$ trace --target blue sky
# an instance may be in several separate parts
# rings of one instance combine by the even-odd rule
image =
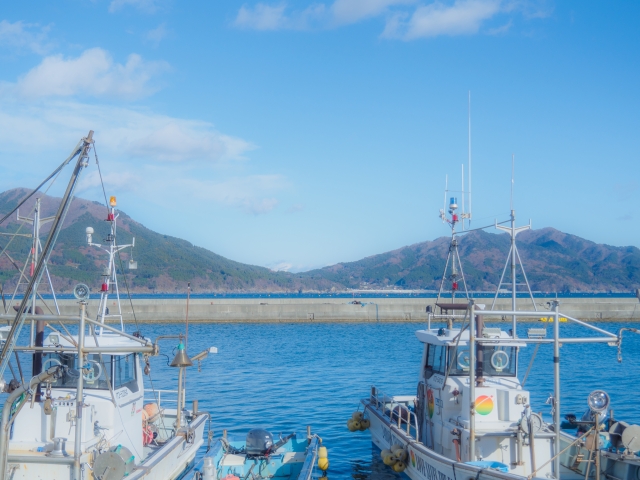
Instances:
[[[467,162],[467,101],[471,90],[474,226],[505,219],[509,211],[511,155],[515,153],[515,202],[519,223],[533,222],[534,228],[553,227],[594,241],[616,245],[640,245],[640,135],[640,29],[640,3],[514,0],[330,0],[314,2],[178,2],[174,0],[62,0],[5,3],[0,12],[0,158],[0,189],[34,185],[60,162],[88,129],[95,129],[96,146],[109,194],[118,195],[120,208],[152,229],[183,238],[237,261],[297,271],[356,259],[448,234],[438,217],[446,175],[459,186],[461,165]],[[85,174],[79,195],[98,200],[102,199],[94,163]],[[59,180],[51,192],[59,193],[63,180]]]

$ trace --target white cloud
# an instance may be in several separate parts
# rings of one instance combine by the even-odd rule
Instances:
[[[501,35],[505,34],[509,31],[513,24],[513,20],[509,20],[507,23],[499,27],[492,28],[487,30],[488,35]]]
[[[137,9],[145,13],[154,13],[158,10],[159,6],[159,2],[156,0],[112,0],[109,6],[109,12],[114,13],[120,10],[124,7],[129,6]]]
[[[331,11],[335,22],[341,24],[347,24],[356,22],[369,17],[374,17],[386,12],[389,7],[399,5],[407,5],[416,3],[418,0],[336,0],[331,7]]]
[[[411,16],[396,14],[389,19],[383,33],[383,37],[392,38],[400,38],[406,40],[443,35],[463,35],[474,34],[478,32],[482,23],[496,15],[501,11],[501,0],[458,0],[451,6],[438,1],[428,5],[418,7]]]
[[[236,168],[232,162],[223,168],[213,168],[217,163],[243,159],[246,152],[255,147],[248,141],[218,132],[211,123],[161,115],[141,109],[88,104],[67,100],[43,100],[36,102],[15,101],[0,97],[0,143],[3,153],[0,157],[0,167],[4,173],[0,181],[0,189],[36,184],[43,171],[47,172],[67,155],[80,138],[86,135],[89,129],[93,129],[104,181],[110,192],[130,192],[138,198],[166,207],[193,208],[193,200],[201,200],[203,205],[213,204],[238,210],[251,215],[265,214],[277,207],[279,194],[290,187],[287,178],[278,174],[253,175],[245,173],[250,165],[244,160]],[[100,191],[100,182],[93,160],[84,176],[79,190],[85,195],[94,190]],[[27,173],[21,166],[23,161],[29,161],[31,166]]]
[[[277,272],[280,271],[284,271],[286,272],[293,268],[293,264],[288,262],[283,261],[279,261],[274,263],[267,266],[270,270]]]
[[[304,209],[304,205],[299,203],[297,203],[292,205],[287,209],[287,213],[294,213],[302,211]]]
[[[145,36],[146,39],[151,42],[157,46],[169,33],[166,27],[166,23],[162,23],[157,27],[147,32]]]
[[[280,202],[272,196],[290,185],[284,176],[277,174],[269,175],[253,175],[229,178],[222,181],[208,181],[197,179],[186,179],[171,183],[189,192],[190,196],[205,201],[211,201],[240,209],[246,213],[257,215],[267,213],[273,210]]]
[[[135,191],[137,186],[142,184],[143,180],[139,175],[121,168],[117,171],[103,172],[101,181],[100,175],[97,169],[92,169],[82,177],[76,190],[78,194],[90,190],[100,189],[103,182],[107,192],[120,192]]]
[[[0,23],[0,46],[7,47],[19,50],[28,50],[41,55],[45,54],[52,47],[47,37],[50,27],[42,27],[37,24],[26,23],[19,21],[13,23],[3,20]]]
[[[108,52],[100,48],[85,50],[78,58],[65,58],[61,55],[48,56],[39,64],[17,81],[17,91],[22,95],[28,97],[45,97],[54,96],[65,97],[79,95],[102,97],[115,97],[129,99],[147,96],[155,92],[159,88],[152,81],[153,77],[169,68],[167,62],[157,61],[150,62],[143,60],[138,54],[130,54],[125,64],[115,63]]]
[[[164,118],[157,118],[146,122],[146,126],[138,129],[134,138],[129,139],[123,138],[127,151],[131,156],[136,158],[145,157],[162,161],[175,162],[190,160],[197,160],[216,161],[234,159],[240,159],[245,152],[254,148],[250,143],[238,138],[219,133],[209,124],[202,122]]]
[[[243,5],[240,9],[234,23],[236,27],[263,31],[270,30],[280,30],[284,29],[295,30],[302,30],[314,27],[326,17],[326,10],[324,4],[314,4],[303,10],[298,12],[286,13],[286,5],[283,3],[275,5],[270,5],[259,3],[253,8]]]
[[[527,19],[546,18],[554,10],[547,5],[548,0],[441,0],[422,2],[418,0],[335,0],[331,3],[314,3],[303,9],[290,8],[286,2],[274,3],[258,3],[253,6],[242,5],[234,22],[236,27],[263,31],[324,29],[351,24],[367,19],[378,17],[385,17],[385,27],[382,33],[382,38],[396,38],[407,40],[445,35],[469,35],[478,33],[486,22],[500,14],[513,16],[517,12]],[[490,28],[485,32],[494,35],[506,33],[512,26],[512,19],[508,18],[501,26]]]

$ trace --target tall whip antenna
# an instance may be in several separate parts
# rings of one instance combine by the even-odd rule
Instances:
[[[472,197],[471,191],[472,189],[472,179],[471,166],[472,162],[471,153],[471,94],[469,90],[468,99],[468,190],[468,226],[471,227]]]
[[[514,186],[514,174],[515,156],[516,155],[512,154],[512,167],[511,186],[511,192],[510,205],[510,209],[513,210],[514,208],[513,202]]]

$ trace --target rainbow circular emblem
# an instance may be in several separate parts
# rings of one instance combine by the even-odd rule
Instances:
[[[412,465],[415,469],[416,465],[416,461],[414,453],[411,449],[410,451],[410,456]]]
[[[476,406],[476,412],[482,415],[486,415],[490,414],[493,410],[494,406],[494,402],[491,396],[482,395],[477,397],[475,402]]]
[[[427,401],[429,419],[433,417],[435,405],[433,392],[430,388],[427,391]]]

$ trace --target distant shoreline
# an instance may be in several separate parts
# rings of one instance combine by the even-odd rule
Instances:
[[[351,292],[308,292],[296,293],[274,292],[223,292],[191,293],[189,298],[210,300],[221,299],[319,299],[381,298],[391,298],[396,299],[409,298],[414,299],[418,298],[431,299],[437,298],[437,292],[425,291],[391,291],[387,292],[359,290]],[[551,298],[568,299],[591,298],[605,299],[628,298],[636,298],[636,293],[631,292],[533,292],[534,298],[547,299]],[[131,298],[136,299],[187,299],[187,293],[132,293]],[[469,291],[471,298],[481,299],[494,298],[496,292],[483,292]],[[56,293],[56,298],[66,300],[74,298],[72,293]],[[511,292],[499,293],[498,298],[503,299],[511,298]],[[517,297],[523,299],[530,298],[528,293],[518,292]],[[120,289],[120,296],[124,301],[127,297],[126,290]],[[90,297],[94,298],[101,293],[97,290],[93,290]],[[441,298],[450,299],[451,293],[443,293]],[[42,297],[46,299],[52,299],[51,294],[43,294]],[[465,297],[464,293],[459,293],[455,298],[460,299]]]

